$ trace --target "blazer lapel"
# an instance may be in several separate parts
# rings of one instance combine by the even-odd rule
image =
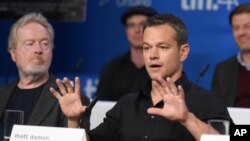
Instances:
[[[0,94],[0,98],[2,102],[0,104],[0,116],[1,118],[4,113],[6,107],[8,103],[9,99],[11,96],[16,86],[18,81],[15,82],[5,87],[3,87],[3,89],[1,93]]]
[[[51,93],[49,89],[51,87],[55,87],[53,88],[57,89],[57,87],[55,83],[55,80],[53,76],[50,76],[49,80],[46,83],[38,100],[37,103],[34,108],[29,119],[28,124],[31,125],[39,125],[41,124],[43,120],[48,114],[57,102],[57,101]]]

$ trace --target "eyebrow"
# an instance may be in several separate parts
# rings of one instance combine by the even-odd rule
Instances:
[[[23,41],[23,43],[32,42],[36,41],[34,40],[36,39],[27,39]],[[49,43],[50,39],[48,38],[42,38],[38,41],[40,42],[41,41],[48,41]]]
[[[151,46],[151,45],[145,42],[144,43],[143,41],[142,46],[145,45]]]
[[[27,39],[23,41],[23,43],[30,42],[32,41],[33,43],[34,39]]]
[[[161,42],[157,43],[157,46],[161,45],[165,45],[170,46],[170,44],[166,42]],[[143,42],[142,45],[147,45],[151,46],[149,43],[145,42]]]
[[[157,44],[157,46],[162,45],[168,45],[169,47],[170,44],[166,42],[161,42]]]
[[[42,40],[48,40],[49,42],[50,38],[45,38],[47,37],[39,39]]]

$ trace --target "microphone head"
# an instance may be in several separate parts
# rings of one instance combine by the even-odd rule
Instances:
[[[77,63],[75,68],[73,72],[74,76],[78,73],[82,65],[83,61],[82,56]]]
[[[206,64],[204,68],[201,70],[200,75],[201,76],[203,76],[207,71],[210,66],[209,64]]]

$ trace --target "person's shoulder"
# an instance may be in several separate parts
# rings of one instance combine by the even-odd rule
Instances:
[[[114,59],[109,62],[105,65],[104,66],[101,71],[102,76],[103,75],[105,75],[109,74],[114,75],[114,73],[119,72],[117,71],[121,68],[121,64],[122,65],[124,61],[126,61],[128,57],[128,53],[124,53],[120,55]]]
[[[230,66],[233,64],[237,64],[237,60],[236,56],[233,56],[225,60],[218,63],[217,66],[221,67],[225,67]]]
[[[204,99],[204,100],[209,102],[211,100],[217,100],[221,101],[223,98],[219,94],[206,89],[198,85],[193,83],[190,92],[189,90],[189,94],[195,96],[193,97]]]
[[[213,93],[208,90],[194,83],[193,82],[190,90],[190,93],[195,94],[201,95],[199,94],[206,95],[211,95],[209,94]]]
[[[106,69],[108,67],[113,67],[118,66],[128,58],[129,58],[129,54],[128,53],[124,53],[122,54],[117,57],[113,59],[105,65]]]
[[[0,86],[0,91],[5,90],[11,88],[17,84],[17,81],[15,81],[8,84],[5,84]]]
[[[189,95],[186,102],[188,107],[190,111],[194,113],[199,119],[204,120],[210,119],[213,118],[222,118],[229,119],[228,116],[228,114],[226,108],[226,104],[222,96],[217,93],[212,92],[201,87],[197,85],[193,85],[192,88],[188,94]]]

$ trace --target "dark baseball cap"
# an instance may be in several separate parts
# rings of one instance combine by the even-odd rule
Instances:
[[[126,25],[126,20],[130,17],[134,15],[140,14],[150,17],[157,14],[157,12],[153,9],[149,7],[143,6],[135,6],[131,7],[126,11],[122,14],[121,19],[122,24],[125,25]]]

